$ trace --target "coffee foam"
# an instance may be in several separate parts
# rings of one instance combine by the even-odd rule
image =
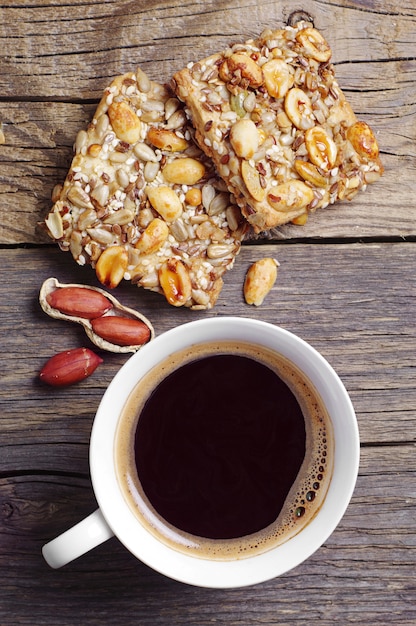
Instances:
[[[325,498],[332,475],[334,444],[331,422],[320,396],[306,376],[286,358],[262,346],[228,341],[214,343],[198,344],[174,354],[152,369],[138,384],[128,399],[118,424],[115,447],[115,458],[118,480],[125,499],[142,525],[163,542],[176,550],[203,558],[221,560],[249,557],[269,550],[287,541],[308,525],[318,512]],[[152,506],[141,487],[134,460],[134,435],[141,410],[150,394],[164,378],[176,369],[189,362],[216,354],[233,354],[245,356],[262,363],[274,371],[284,381],[294,394],[304,414],[306,437],[306,455],[297,477],[276,520],[265,528],[253,534],[238,538],[223,540],[202,538],[179,530],[161,518]],[[237,389],[229,393],[238,393]]]

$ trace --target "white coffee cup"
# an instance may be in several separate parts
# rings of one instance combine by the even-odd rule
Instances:
[[[330,536],[342,518],[353,494],[359,467],[359,432],[353,406],[343,383],[330,365],[315,349],[295,335],[275,325],[247,318],[227,317],[216,317],[191,322],[172,329],[157,337],[130,358],[112,380],[101,401],[93,424],[90,446],[90,464],[92,483],[99,508],[88,517],[44,546],[42,552],[47,563],[54,568],[61,567],[115,535],[133,555],[155,570],[175,580],[202,587],[219,588],[241,587],[266,581],[280,575],[297,566],[314,553]],[[234,560],[215,560],[191,556],[168,546],[148,531],[132,511],[121,492],[114,465],[114,442],[119,418],[130,394],[142,377],[152,368],[175,352],[199,343],[230,340],[261,345],[277,352],[293,362],[309,379],[319,394],[332,421],[334,441],[333,474],[324,502],[313,519],[296,535],[266,552]]]

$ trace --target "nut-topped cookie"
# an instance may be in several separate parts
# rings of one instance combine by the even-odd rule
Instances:
[[[193,140],[194,130],[187,120],[181,103],[167,88],[149,79],[142,69],[118,77],[106,89],[88,128],[79,132],[75,142],[75,154],[63,186],[54,190],[53,199],[54,204],[45,221],[45,225],[50,236],[81,265],[88,264],[94,267],[99,281],[107,287],[115,288],[124,278],[144,288],[163,293],[170,304],[198,309],[212,308],[222,288],[222,274],[231,268],[238,253],[247,225],[224,182],[217,176],[212,162]]]
[[[331,49],[321,33],[307,21],[281,29],[264,31],[258,39],[232,45],[222,52],[191,64],[173,76],[172,86],[178,96],[186,105],[186,111],[196,130],[196,140],[205,153],[212,158],[220,175],[234,195],[245,216],[257,233],[291,221],[304,224],[309,212],[344,199],[351,199],[358,191],[379,178],[383,171],[376,139],[370,127],[364,122],[358,121],[336,80],[331,62]]]

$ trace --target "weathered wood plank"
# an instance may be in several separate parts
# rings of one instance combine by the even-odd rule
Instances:
[[[34,243],[49,240],[37,227],[37,223],[45,218],[51,206],[51,194],[55,184],[63,182],[72,158],[72,146],[79,129],[85,128],[93,114],[96,105],[80,105],[43,102],[41,103],[8,103],[7,112],[3,113],[4,132],[6,139],[6,144],[0,147],[0,242],[13,244],[18,243]]]
[[[167,3],[122,1],[101,3],[90,0],[86,2],[73,2],[69,11],[67,4],[17,2],[2,8],[3,18],[0,27],[0,42],[4,57],[0,83],[0,92],[3,96],[73,98],[76,91],[79,98],[98,98],[104,83],[112,76],[140,63],[155,78],[166,80],[177,70],[189,61],[215,51],[229,41],[257,35],[263,28],[281,26],[296,7],[289,1],[277,3],[270,0],[260,3],[256,0],[225,2],[218,0],[207,2],[198,1],[186,4],[173,0]],[[316,24],[328,37],[334,49],[334,57],[337,62],[366,61],[370,59],[414,59],[415,8],[412,2],[399,10],[394,2],[355,2],[331,0],[325,3],[312,0],[306,0],[301,7],[314,18]]]
[[[352,201],[314,215],[305,227],[286,226],[272,235],[279,241],[245,245],[233,271],[228,274],[219,302],[210,313],[170,308],[161,297],[125,284],[115,292],[125,304],[139,308],[153,320],[157,334],[185,321],[216,315],[246,315],[278,324],[306,339],[327,357],[346,384],[357,412],[362,444],[360,472],[353,500],[337,531],[311,559],[283,577],[249,589],[222,591],[196,589],[166,579],[138,562],[114,539],[59,572],[50,570],[39,555],[42,544],[95,509],[96,505],[89,478],[88,440],[95,411],[104,390],[127,357],[106,354],[103,366],[80,386],[59,390],[42,387],[36,378],[40,367],[52,353],[87,342],[81,328],[47,318],[37,303],[38,287],[51,274],[65,281],[97,284],[90,268],[81,268],[47,241],[35,225],[49,210],[51,188],[65,177],[76,132],[88,122],[103,89],[114,76],[140,65],[156,80],[165,81],[183,64],[268,28],[282,25],[296,7],[288,0],[201,1],[75,0],[69,2],[17,0],[0,4],[0,121],[4,122],[6,145],[0,145],[0,246],[0,314],[2,334],[0,412],[0,619],[1,626],[141,623],[145,626],[255,625],[416,624],[415,549],[415,404],[414,243],[382,243],[391,238],[414,237],[416,130],[415,81],[416,7],[413,0],[305,0],[302,5],[329,40],[339,81],[358,116],[371,124],[377,134],[386,171],[383,179]],[[281,264],[277,285],[260,309],[245,306],[241,289],[248,264],[264,255],[276,256]],[[324,238],[361,240],[367,236],[380,244],[328,244]],[[33,243],[36,248],[15,249]]]
[[[327,626],[335,624],[413,624],[416,617],[414,577],[414,527],[415,499],[409,487],[416,478],[414,446],[363,448],[360,473],[353,498],[340,525],[324,545],[306,562],[285,575],[263,584],[241,590],[211,591],[189,587],[165,579],[137,561],[114,539],[59,571],[52,571],[42,561],[40,550],[42,544],[92,511],[96,505],[88,477],[26,475],[0,479],[0,494],[2,517],[2,532],[0,536],[0,576],[3,582],[0,615],[2,625],[42,623],[46,625],[69,624],[74,611],[81,622],[91,624],[113,624],[128,623],[134,609],[135,622],[146,625],[167,624],[208,626],[213,623],[238,625],[255,624],[279,625],[288,624],[320,624]]]
[[[6,145],[0,146],[0,243],[12,244],[48,242],[47,236],[38,229],[37,225],[46,215],[51,205],[50,197],[55,184],[63,182],[72,157],[72,145],[79,129],[84,128],[93,114],[96,105],[87,105],[56,103],[9,103],[4,117],[5,125]],[[407,117],[403,108],[403,117],[396,120],[385,133],[380,129],[379,140],[384,152],[383,159],[386,171],[381,179],[351,201],[337,204],[313,215],[304,227],[288,225],[274,231],[269,236],[278,239],[313,238],[320,237],[353,238],[389,236],[402,237],[416,235],[416,225],[408,206],[412,206],[416,183],[416,163],[414,147],[410,142],[415,133],[416,123],[416,111]]]
[[[170,4],[126,2],[75,2],[70,8],[45,1],[34,5],[18,3],[3,8],[0,29],[0,48],[3,52],[0,74],[0,118],[5,124],[6,145],[0,147],[0,243],[35,243],[43,240],[36,226],[50,207],[50,194],[55,184],[63,180],[71,158],[71,147],[77,132],[90,118],[103,89],[114,76],[142,64],[152,78],[165,81],[187,61],[214,51],[227,42],[256,34],[266,27],[284,23],[293,9],[291,3],[258,2],[251,0],[246,3],[197,2],[182,7],[174,0]],[[378,136],[386,172],[382,180],[349,203],[339,205],[313,217],[304,228],[287,226],[272,234],[277,238],[412,236],[416,233],[410,211],[415,191],[415,159],[416,113],[414,99],[416,64],[414,55],[416,12],[412,4],[398,10],[393,3],[334,2],[322,3],[311,1],[304,6],[331,42],[339,80],[358,115],[372,125]]]
[[[414,442],[414,409],[416,402],[416,389],[414,376],[416,336],[412,303],[416,295],[415,284],[407,280],[414,264],[414,243],[367,245],[245,245],[233,270],[227,274],[223,291],[215,308],[207,313],[171,308],[160,295],[142,291],[128,284],[118,287],[116,292],[121,301],[140,310],[152,320],[157,334],[186,321],[214,315],[242,315],[272,322],[296,333],[316,347],[335,367],[350,393],[357,412],[363,443]],[[53,274],[63,282],[96,283],[93,270],[76,266],[69,254],[48,246],[42,250],[0,250],[1,268],[0,291],[10,296],[0,301],[3,337],[0,361],[2,373],[1,426],[3,437],[0,468],[28,469],[44,470],[49,466],[68,472],[74,463],[80,463],[79,471],[84,474],[88,469],[82,460],[94,414],[104,390],[127,356],[105,354],[105,363],[80,386],[57,390],[41,386],[37,380],[37,374],[43,364],[53,353],[88,343],[81,327],[50,319],[41,310],[37,300],[42,281]],[[251,262],[266,255],[274,255],[281,263],[277,284],[261,308],[253,308],[244,303],[242,289],[245,273]],[[38,449],[48,443],[48,455],[39,455]]]

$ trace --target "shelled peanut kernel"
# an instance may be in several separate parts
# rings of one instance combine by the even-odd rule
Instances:
[[[49,359],[44,365],[39,374],[40,380],[46,384],[53,386],[68,386],[81,381],[90,376],[103,361],[103,359],[87,348],[82,347],[69,350],[56,354]]]
[[[277,260],[272,258],[264,258],[252,264],[247,272],[244,285],[244,295],[247,304],[252,304],[259,307],[263,302],[266,296],[272,288],[277,278],[277,272],[279,264]]]

